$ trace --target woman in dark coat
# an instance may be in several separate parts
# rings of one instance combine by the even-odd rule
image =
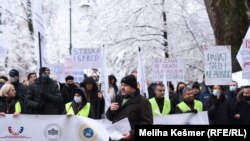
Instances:
[[[98,88],[96,83],[92,77],[85,77],[85,79],[83,81],[80,85],[80,87],[83,87],[86,91],[87,95],[86,97],[88,102],[90,102],[91,106],[92,106],[94,111],[95,119],[101,119],[101,116],[104,112],[104,100],[103,96],[98,93]]]
[[[213,94],[209,96],[209,97],[205,102],[204,104],[205,110],[208,110],[208,115],[210,124],[230,124],[232,119],[232,111],[223,91],[224,90],[222,86],[218,85],[214,85],[216,86],[213,86]]]

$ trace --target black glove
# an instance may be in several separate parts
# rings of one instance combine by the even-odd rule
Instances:
[[[45,103],[44,98],[43,100],[42,94],[39,101],[38,102],[38,106],[37,104],[38,109],[42,109],[44,107]]]
[[[192,108],[191,113],[197,113],[199,112],[195,109],[193,109]]]

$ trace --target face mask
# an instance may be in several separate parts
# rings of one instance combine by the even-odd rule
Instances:
[[[231,86],[230,85],[229,90],[233,92],[234,91],[236,90],[236,86]]]
[[[214,96],[218,96],[222,93],[221,92],[220,90],[213,90],[213,92],[212,92]]]
[[[16,82],[16,81],[15,77],[10,77],[10,79],[9,79],[11,83]]]
[[[184,100],[186,102],[184,103],[191,104],[194,102],[194,99],[190,98],[188,98]]]
[[[49,80],[49,75],[45,74],[43,74],[42,77],[42,79],[46,81]]]
[[[82,101],[82,97],[74,96],[74,100],[76,103],[80,103]]]
[[[72,82],[71,84],[66,84],[70,87],[74,87],[73,86]]]
[[[249,101],[250,101],[250,96],[243,96],[244,100]]]

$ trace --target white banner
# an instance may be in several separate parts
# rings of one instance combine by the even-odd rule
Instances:
[[[164,98],[170,99],[169,98],[169,92],[166,78],[166,74],[164,72],[163,83],[165,87],[165,89]]]
[[[232,80],[232,72],[231,53],[231,47],[229,46],[207,46],[209,47],[204,47],[204,54],[205,72],[205,84],[208,85],[230,85],[230,84]]]
[[[42,9],[42,0],[34,0],[33,5],[33,13],[32,11],[33,15],[32,13],[33,23],[34,29],[38,31],[43,36],[45,36],[45,29],[43,16]]]
[[[38,55],[38,64],[40,64],[40,58],[39,58],[41,55],[42,66],[47,65],[48,65],[47,55],[46,42],[46,38],[45,27],[43,15],[42,10],[42,1],[40,0],[34,0],[33,5],[32,13],[33,25],[34,31],[39,32],[38,35],[40,32],[40,37],[37,35],[39,37],[38,39],[40,43],[40,45],[38,43],[38,48],[39,46],[41,47],[41,51],[40,49],[37,49]]]
[[[77,65],[82,66],[86,69],[99,68],[101,68],[101,62],[102,64],[101,57],[101,48],[73,48],[73,52],[72,55],[73,59],[73,63]]]
[[[147,84],[146,79],[144,65],[143,60],[141,56],[141,52],[140,47],[138,53],[138,58],[137,71],[138,75],[137,73],[137,82],[138,82],[140,87],[140,91],[141,95],[145,96],[147,98],[149,97],[148,94]]]
[[[243,61],[242,76],[243,79],[248,79],[249,81],[250,77],[250,58],[244,58]]]
[[[74,78],[74,82],[82,82],[84,78],[84,68],[85,67],[74,64],[73,60],[71,56],[67,56],[66,58],[65,56],[64,65],[64,72],[63,74],[64,78],[68,75],[72,75]],[[65,80],[62,81],[65,82]]]
[[[236,57],[242,69],[243,67],[243,60],[244,48],[243,50],[244,46],[244,40],[249,39],[250,39],[250,27],[249,27],[247,32],[244,38],[238,53]],[[249,56],[250,58],[250,53]]]
[[[73,70],[68,71],[70,70],[65,71],[64,75],[65,73],[65,77],[68,75],[72,75],[74,78],[74,82],[80,82],[78,83],[83,82],[84,78],[84,71],[83,70],[75,69],[71,69]]]
[[[50,69],[51,75],[50,76],[54,79],[60,82],[65,82],[65,78],[66,76],[64,74],[64,64],[51,64],[48,66]]]
[[[185,76],[184,63],[182,59],[178,58],[170,58],[166,59],[154,59],[153,62],[152,75],[153,81],[162,81],[162,80],[164,76],[164,72],[166,76],[165,76],[167,81],[180,82],[184,82],[185,80]]]
[[[65,141],[108,141],[109,135],[106,129],[106,124],[104,123],[110,124],[100,120],[94,120],[89,118],[85,118],[76,116],[69,117],[65,116],[39,115],[21,115],[15,119],[12,115],[6,115],[6,117],[0,117],[0,140],[7,141]]]
[[[160,116],[154,117],[154,125],[209,125],[208,114],[207,116],[207,111],[202,111],[204,112],[192,113],[175,114],[164,116]]]
[[[102,49],[102,57],[101,61],[102,59],[101,70],[100,77],[101,91],[102,91],[105,102],[105,109],[104,116],[106,116],[105,113],[107,111],[111,104],[111,98],[109,92],[109,85],[108,74],[107,70],[106,57],[106,49],[104,46]]]
[[[242,78],[244,79],[248,79],[249,81],[250,77],[250,39],[244,39],[243,41],[242,56],[243,65],[242,68]]]

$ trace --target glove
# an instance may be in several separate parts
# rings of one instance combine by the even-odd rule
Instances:
[[[197,113],[199,112],[195,109],[193,109],[192,108],[191,113]]]
[[[44,101],[42,100],[41,99],[38,103],[38,107],[37,105],[38,109],[42,109],[44,106]]]

